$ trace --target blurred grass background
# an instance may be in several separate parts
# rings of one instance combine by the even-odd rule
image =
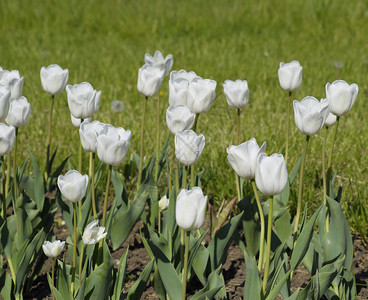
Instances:
[[[358,98],[351,112],[341,119],[338,136],[333,155],[333,165],[338,175],[338,184],[343,186],[342,203],[353,229],[362,236],[367,236],[367,156],[365,152],[368,146],[366,115],[367,107],[368,33],[368,5],[367,1],[322,0],[300,1],[291,0],[271,1],[224,1],[218,0],[208,1],[190,0],[186,1],[144,0],[129,1],[109,0],[102,1],[2,0],[0,4],[0,66],[7,70],[18,69],[25,78],[23,93],[33,106],[30,123],[19,131],[19,161],[26,158],[28,151],[32,151],[40,161],[44,161],[47,119],[50,97],[41,87],[39,73],[41,67],[56,63],[69,70],[69,85],[89,81],[96,90],[102,90],[101,106],[94,119],[132,130],[132,139],[128,158],[139,149],[140,128],[144,97],[136,91],[137,71],[143,65],[145,52],[153,54],[158,48],[164,55],[171,53],[174,57],[173,70],[192,70],[202,77],[216,80],[218,84],[215,103],[209,112],[200,116],[197,132],[206,135],[206,146],[197,168],[205,169],[204,190],[217,204],[225,197],[232,197],[236,194],[233,171],[227,161],[226,148],[236,140],[236,111],[227,107],[221,84],[227,79],[247,79],[250,90],[250,103],[242,114],[242,134],[244,142],[254,136],[259,143],[267,141],[267,153],[284,152],[287,93],[280,88],[277,77],[278,63],[299,60],[303,67],[303,83],[301,88],[293,94],[293,98],[299,100],[308,95],[325,98],[325,83],[340,79],[359,85]],[[71,124],[65,92],[55,98],[52,145],[59,148],[58,161],[72,153],[71,161],[76,166],[79,141],[78,132]],[[312,207],[321,203],[321,156],[323,133],[313,136],[307,159],[304,199]],[[153,102],[148,109],[145,149],[148,157],[154,152],[155,126],[155,106]],[[302,151],[304,137],[292,124],[292,131],[289,168],[294,165]],[[168,77],[162,85],[162,144],[166,133],[165,112],[168,105]],[[119,115],[111,111],[110,105],[113,99],[123,100],[126,109]],[[83,165],[87,166],[87,155]]]

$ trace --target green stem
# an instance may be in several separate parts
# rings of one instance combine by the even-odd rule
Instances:
[[[77,241],[77,211],[76,204],[77,203],[73,202],[73,219],[74,229],[73,248],[73,253],[72,272],[72,277],[71,290],[73,296],[74,294],[75,277],[76,267],[76,259]]]
[[[49,114],[48,134],[47,138],[46,149],[47,147],[46,160],[46,181],[51,172],[50,159],[51,142],[52,130],[52,118],[54,102],[54,95],[52,95],[51,98],[51,104]]]
[[[262,288],[263,294],[264,295],[265,295],[267,284],[269,269],[270,262],[271,242],[272,225],[273,209],[273,198],[274,197],[270,198],[269,208],[268,217],[267,240],[266,255],[264,274]]]
[[[145,123],[146,113],[147,107],[148,97],[145,97],[145,101],[142,119],[141,131],[140,150],[140,155],[139,172],[137,184],[137,191],[139,187],[140,187],[142,178],[143,164],[143,148]]]
[[[187,185],[187,168],[184,164],[183,167],[183,172],[184,170],[183,175],[183,188],[186,189]]]
[[[12,263],[12,259],[9,257],[7,258],[9,267],[11,274],[14,285],[16,282],[16,275],[14,269],[14,267]]]
[[[331,149],[329,155],[328,164],[327,168],[330,169],[332,164],[332,158],[334,145],[336,140],[337,134],[339,123],[340,118],[338,115],[337,118],[334,132],[333,137],[332,143],[331,145]]]
[[[198,121],[200,114],[196,114],[195,121],[193,127],[192,131],[193,130],[195,132],[196,132]]]
[[[91,184],[92,202],[92,207],[94,219],[96,220],[97,218],[96,202],[95,197],[95,189],[94,191],[95,185],[95,154],[94,152],[90,152],[90,172]]]
[[[169,188],[169,199],[170,199],[172,191],[172,173],[174,161],[174,150],[172,150],[171,153],[170,157],[169,174],[169,178],[168,182]]]
[[[185,300],[186,298],[186,292],[187,280],[188,262],[189,247],[190,235],[190,231],[186,231],[185,246],[184,263],[183,267],[182,280],[182,300]]]
[[[195,185],[195,169],[194,165],[195,164],[191,165],[191,187],[192,189]]]
[[[111,179],[112,165],[109,165],[108,167],[107,180],[105,194],[103,209],[103,213],[102,226],[105,227],[106,223],[107,204],[109,189],[109,187]]]
[[[84,258],[83,259],[85,245],[86,244],[82,243],[81,253],[80,255],[79,270],[79,288],[81,287],[82,275],[81,277],[82,271],[82,265]]]
[[[5,188],[6,182],[5,165],[5,161],[4,156],[1,156],[1,160],[2,176],[2,198],[3,202],[2,205],[2,216],[3,220],[6,220],[7,216],[6,211],[7,208],[6,203],[5,191],[6,187]]]
[[[241,111],[238,107],[237,112],[237,144],[239,145],[241,142],[241,132],[240,128],[241,130],[240,117]]]
[[[13,153],[13,171],[14,195],[14,200],[15,206],[16,206],[18,191],[17,174],[17,166],[16,162],[17,148],[17,143],[18,129],[16,126],[16,134],[14,146]]]
[[[158,214],[158,233],[161,233],[161,210],[159,207]]]
[[[300,170],[299,187],[298,196],[297,207],[297,211],[295,219],[294,228],[294,237],[296,240],[296,235],[298,228],[301,211],[302,200],[302,196],[303,180],[304,170],[305,160],[308,148],[309,140],[310,140],[310,136],[307,135],[304,149],[302,156],[302,160]]]
[[[289,95],[289,101],[287,101],[287,131],[286,144],[285,157],[285,161],[287,165],[288,157],[289,139],[290,131],[290,122],[291,106],[292,102],[291,97],[292,97],[292,93],[290,90]]]
[[[55,274],[54,276],[55,270],[55,258],[52,258],[52,285],[55,286]],[[52,299],[55,300],[55,296],[52,289],[51,288],[52,292]]]
[[[10,181],[11,164],[11,155],[10,152],[7,156],[7,172],[6,176],[5,191],[5,199],[7,199],[9,189]]]
[[[157,185],[158,177],[159,159],[160,141],[160,101],[159,92],[157,96],[156,107],[156,148],[156,152],[155,171],[155,179]]]
[[[265,227],[265,223],[263,211],[261,203],[259,197],[258,191],[254,179],[252,179],[251,182],[256,200],[257,205],[259,213],[261,225],[260,242],[259,260],[258,263],[258,269],[260,272],[262,267],[263,261],[264,241]]]
[[[179,171],[180,165],[178,161],[178,163],[175,170],[176,182],[175,181],[176,185],[176,196],[179,193],[180,185],[179,179],[180,180],[179,175]]]
[[[82,145],[80,142],[79,147],[78,163],[78,170],[81,174],[82,172],[82,165],[83,149]]]
[[[328,128],[329,127],[325,126],[325,134],[323,142],[322,155],[322,169],[323,187],[323,204],[327,205],[326,204],[326,194],[327,190],[326,186],[326,158],[325,160],[326,152],[326,143],[328,132]]]
[[[240,183],[239,181],[240,179],[236,172],[235,173],[235,177],[236,185],[237,193],[238,197],[237,202],[241,201],[241,196],[240,187]]]

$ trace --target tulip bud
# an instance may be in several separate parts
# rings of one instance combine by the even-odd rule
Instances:
[[[79,118],[75,118],[71,113],[71,121],[74,127],[79,128],[80,128],[81,123],[81,119]],[[83,121],[87,122],[91,122],[92,118],[88,118]]]
[[[84,244],[89,245],[93,245],[97,243],[104,238],[107,234],[108,233],[103,231],[105,231],[105,227],[100,226],[102,227],[97,226],[98,224],[98,220],[95,220],[88,224],[83,233],[82,238]]]
[[[182,189],[179,194],[176,201],[176,222],[180,228],[187,231],[196,230],[200,228],[204,225],[206,217],[207,197],[203,195],[201,188],[195,187],[190,190]]]
[[[85,121],[80,125],[79,132],[82,146],[85,151],[97,153],[97,136],[104,128],[105,124],[98,121],[94,121],[91,123],[87,121]]]
[[[7,124],[11,125],[15,127],[21,127],[27,125],[29,121],[31,112],[31,105],[26,98],[22,96],[23,97],[21,97],[17,99],[11,99],[10,102],[9,111],[7,116],[5,120]]]
[[[278,71],[278,76],[281,88],[287,91],[291,92],[296,90],[301,86],[302,80],[302,72],[303,68],[302,67],[298,61],[290,61],[292,62],[288,63],[281,62]]]
[[[153,57],[148,53],[145,54],[145,59],[144,57],[145,63],[145,64],[150,66],[157,67],[161,68],[165,70],[164,76],[167,76],[169,73],[172,67],[173,63],[173,58],[172,54],[167,55],[165,59],[164,58],[162,54],[159,50],[157,50],[154,55]]]
[[[260,192],[266,195],[277,195],[281,193],[284,189],[287,183],[288,179],[288,174],[287,170],[286,163],[282,154],[273,154],[269,157],[264,153],[262,153],[258,156],[255,177],[256,185]]]
[[[223,85],[224,93],[226,97],[228,105],[231,107],[239,109],[245,107],[249,102],[249,93],[248,84],[246,80],[239,80],[233,81],[229,80],[225,80],[224,84]]]
[[[202,153],[205,145],[205,137],[201,134],[198,136],[194,131],[190,130],[184,130],[186,131],[176,133],[175,138],[175,155],[179,162],[187,166],[194,164],[198,160]]]
[[[0,72],[0,85],[4,85],[4,86],[8,87],[11,93],[11,99],[17,99],[21,97],[24,80],[23,76],[20,79],[20,75],[18,70],[6,71],[8,70],[3,70],[1,71]]]
[[[300,102],[296,100],[293,101],[294,111],[295,123],[297,127],[302,133],[307,135],[312,136],[319,132],[321,128],[322,128],[329,113],[328,104],[327,102],[320,102],[315,98],[311,96],[303,98]]]
[[[169,200],[165,194],[159,201],[159,208],[162,212],[163,211],[167,209],[169,205]]]
[[[55,240],[54,242],[46,241],[43,243],[42,247],[44,252],[46,256],[53,258],[56,258],[61,252],[62,251],[65,244],[65,241]]]
[[[227,148],[228,157],[227,157],[230,164],[234,170],[238,175],[244,179],[249,180],[255,177],[255,173],[257,164],[257,159],[260,154],[265,152],[266,146],[266,141],[260,148],[258,145],[255,138],[248,141],[237,146],[232,145]]]
[[[78,171],[74,170],[70,170],[64,175],[59,175],[57,183],[60,191],[66,200],[73,202],[77,202],[81,200],[85,196],[88,184],[88,175],[81,175]]]
[[[130,142],[131,134],[130,130],[124,130],[124,128],[116,128],[109,124],[104,124],[103,128],[97,135],[97,153],[100,160],[110,165],[115,166],[119,165],[124,159],[128,151]]]
[[[188,72],[184,70],[174,71],[170,72],[169,89],[169,106],[187,105],[187,100],[189,83],[196,79],[200,79],[202,77],[197,76],[194,71]]]
[[[158,67],[146,65],[145,65],[139,69],[137,87],[138,91],[147,97],[151,97],[155,95],[159,92],[164,77],[165,71],[165,69]]]
[[[113,102],[112,100],[111,106],[111,110],[112,110],[117,113],[120,112],[122,112],[124,110],[125,106],[123,102],[119,100],[114,100]]]
[[[2,156],[6,155],[12,150],[15,140],[15,128],[12,126],[7,126],[6,124],[0,123],[0,156]]]
[[[68,101],[68,105],[71,113],[75,118],[85,119],[89,118],[98,110],[100,105],[100,101],[101,91],[94,90],[91,84],[87,82],[83,82],[75,85],[67,85],[66,89]]]
[[[173,107],[174,106],[169,106],[166,113],[166,122],[169,129],[171,133],[175,134],[178,132],[188,130],[193,126],[195,119],[195,114],[190,111],[188,107],[181,105]]]
[[[329,107],[328,109],[329,113],[325,121],[324,125],[328,126],[328,127],[333,125],[335,124],[337,120],[337,116],[331,113]],[[327,102],[328,103],[327,99],[326,98],[322,98],[324,99],[321,99],[321,103]]]
[[[354,83],[350,85],[345,81],[341,80],[336,80],[331,84],[327,83],[325,87],[327,101],[329,102],[330,112],[337,116],[342,116],[348,113],[351,109],[355,101],[359,90],[358,85]]]
[[[203,79],[199,78],[189,83],[188,90],[187,106],[189,107],[192,112],[197,113],[204,113],[208,111],[212,105],[214,101],[216,94],[215,90],[216,88],[216,81],[208,79]]]
[[[40,71],[41,83],[44,90],[48,93],[52,95],[55,95],[60,93],[65,89],[68,79],[69,72],[68,69],[62,69],[59,65],[55,64],[52,64],[47,67],[43,66]]]
[[[4,121],[8,113],[10,104],[10,99],[11,93],[9,89],[6,86],[0,85],[0,122]]]

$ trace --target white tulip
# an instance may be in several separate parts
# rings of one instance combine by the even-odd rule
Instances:
[[[87,82],[83,82],[75,85],[67,85],[66,89],[68,101],[68,105],[71,113],[75,118],[86,119],[91,117],[99,109],[100,103],[101,91],[94,90],[91,84]]]
[[[105,231],[105,227],[100,226],[96,226],[98,225],[98,220],[95,220],[88,224],[83,233],[82,238],[84,244],[89,245],[93,245],[97,243],[104,238],[107,234],[108,233],[103,231]]]
[[[201,188],[195,187],[190,190],[182,189],[179,194],[176,201],[176,222],[180,228],[187,231],[196,230],[200,228],[204,225],[206,217],[207,197],[203,195]]]
[[[11,99],[17,99],[21,97],[24,80],[24,78],[20,76],[19,71],[17,70],[7,71],[9,70],[3,70],[1,71],[0,72],[0,85],[4,85],[4,86],[8,87],[11,93]]]
[[[97,136],[104,128],[105,124],[100,122],[96,120],[91,123],[89,121],[85,121],[80,125],[79,132],[82,146],[85,151],[97,153]]]
[[[330,112],[330,108],[328,108],[329,113],[325,121],[324,125],[328,126],[328,127],[333,125],[335,124],[337,120],[337,116],[333,114]],[[322,98],[324,99],[321,99],[321,103],[327,102],[328,103],[327,99],[326,98]]]
[[[173,107],[174,106],[169,106],[166,113],[166,123],[171,133],[176,134],[176,133],[181,131],[188,130],[193,126],[195,119],[196,115],[190,111],[188,107],[181,105]]]
[[[80,128],[81,123],[81,119],[79,118],[75,118],[71,113],[71,121],[74,127],[79,128]],[[86,119],[83,121],[90,122],[91,122],[92,118],[91,117]]]
[[[0,123],[0,156],[2,156],[6,155],[12,150],[15,140],[15,135],[16,137],[15,131],[15,127],[6,125],[7,124]]]
[[[190,130],[184,130],[186,131],[176,133],[175,138],[175,155],[179,162],[187,166],[194,164],[198,160],[202,153],[205,145],[205,137],[201,134],[198,136],[194,131]]]
[[[249,93],[248,84],[246,80],[239,80],[233,81],[229,80],[225,80],[223,87],[227,102],[229,106],[235,108],[239,109],[245,107],[249,102]]]
[[[61,252],[62,251],[65,244],[65,241],[55,240],[54,242],[46,241],[43,243],[42,247],[44,252],[46,256],[53,258],[56,258]]]
[[[85,195],[87,190],[88,184],[88,175],[81,175],[78,171],[74,170],[70,170],[64,175],[59,175],[57,183],[60,191],[66,200],[73,202],[77,202],[81,200]]]
[[[256,168],[257,164],[257,159],[260,154],[265,152],[266,146],[266,141],[260,148],[258,145],[255,138],[248,141],[237,146],[232,145],[227,148],[228,157],[227,157],[230,164],[234,170],[238,175],[244,179],[249,180],[255,177]]]
[[[10,102],[9,111],[5,119],[6,123],[15,127],[21,127],[27,125],[29,121],[31,112],[31,105],[26,98],[22,96],[23,97],[21,97],[17,99],[11,99]]]
[[[10,104],[10,99],[11,93],[9,89],[5,86],[4,85],[0,85],[0,122],[4,121],[8,113]]]
[[[55,95],[60,93],[65,89],[68,79],[69,72],[68,69],[62,69],[59,65],[55,64],[52,64],[47,67],[43,66],[40,71],[40,73],[41,83],[44,90],[48,93],[52,95]]]
[[[169,89],[169,106],[187,105],[187,100],[189,83],[194,80],[201,79],[201,77],[197,76],[194,71],[188,72],[184,70],[174,71],[170,72]]]
[[[165,74],[165,69],[163,69],[159,67],[147,65],[143,65],[139,70],[138,75],[137,87],[138,91],[147,97],[151,97],[156,95],[159,91]]]
[[[173,63],[173,57],[171,53],[164,58],[162,54],[159,50],[157,50],[154,55],[155,56],[152,56],[148,53],[145,54],[145,59],[144,57],[145,63],[146,64],[152,66],[161,68],[165,70],[164,76],[167,76],[169,73],[172,67]]]
[[[103,128],[97,135],[97,153],[100,160],[110,165],[115,166],[119,165],[124,159],[128,151],[130,142],[131,135],[131,131],[127,130],[123,128],[116,128],[109,124],[104,124]]]
[[[354,83],[350,85],[345,81],[341,80],[336,80],[331,84],[327,83],[325,87],[327,101],[329,102],[330,112],[337,116],[342,116],[348,113],[351,109],[356,100],[357,95],[359,90],[358,85]]]
[[[287,91],[291,92],[296,90],[301,86],[302,80],[302,73],[303,69],[299,62],[297,61],[292,61],[288,63],[281,62],[278,71],[278,76],[281,88]]]
[[[189,83],[188,90],[187,105],[193,113],[204,113],[208,111],[212,105],[215,99],[216,95],[216,81],[208,79],[196,79]]]
[[[162,212],[163,211],[167,209],[169,205],[169,200],[165,194],[159,201],[159,208]]]
[[[307,96],[300,101],[295,100],[293,101],[295,122],[296,126],[302,133],[307,135],[312,136],[319,132],[321,128],[322,128],[329,113],[328,104],[327,102],[319,102],[316,98],[311,96]]]

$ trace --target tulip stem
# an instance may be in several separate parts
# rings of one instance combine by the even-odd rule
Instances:
[[[288,152],[289,144],[290,126],[290,119],[292,98],[292,93],[293,92],[289,91],[289,101],[287,103],[287,131],[286,144],[285,157],[285,161],[287,165],[288,159]]]
[[[74,294],[75,274],[76,268],[76,259],[77,241],[77,211],[76,204],[77,203],[73,202],[73,215],[74,229],[73,248],[73,256],[72,273],[72,277],[71,290],[73,296]]]
[[[7,257],[7,259],[8,263],[12,278],[14,285],[16,282],[16,277],[13,264],[12,261],[13,260],[9,257]]]
[[[175,170],[176,182],[175,181],[176,185],[176,194],[180,193],[179,192],[180,186],[179,170],[179,166],[180,168],[179,161],[178,163]]]
[[[1,156],[1,160],[2,176],[2,196],[3,200],[2,207],[2,217],[4,221],[6,220],[7,216],[6,211],[7,207],[6,205],[5,188],[6,182],[5,165],[5,161],[4,156]]]
[[[261,224],[260,243],[259,258],[258,264],[258,268],[259,272],[261,271],[263,262],[264,242],[265,226],[265,222],[264,217],[263,210],[259,197],[258,191],[254,179],[252,179],[251,182],[253,189],[254,194],[256,199],[257,206],[259,211],[260,220]]]
[[[184,164],[183,166],[183,188],[186,189],[187,185],[187,168]]]
[[[295,219],[294,228],[294,241],[296,240],[296,236],[298,228],[301,211],[302,200],[302,196],[303,180],[304,170],[305,160],[308,148],[309,140],[310,140],[310,136],[307,135],[304,149],[302,156],[302,160],[300,170],[299,187],[298,196],[297,207],[297,211]]]
[[[323,142],[322,157],[322,169],[323,187],[323,204],[326,205],[326,195],[327,191],[326,178],[326,158],[325,160],[326,152],[326,143],[328,132],[328,128],[329,127],[325,126],[325,134]]]
[[[92,202],[92,207],[94,219],[96,220],[97,218],[96,202],[95,197],[95,189],[94,191],[95,185],[95,154],[94,152],[90,152],[90,172],[91,184]]]
[[[7,170],[5,186],[5,199],[7,199],[9,189],[10,181],[11,164],[11,156],[10,152],[7,156]]]
[[[47,145],[46,162],[46,181],[49,176],[50,176],[51,172],[50,159],[51,141],[52,129],[52,116],[53,112],[54,100],[55,96],[53,94],[51,97],[51,103],[50,107],[49,116],[48,133],[46,147]]]
[[[159,163],[160,137],[160,99],[159,92],[157,96],[156,107],[156,148],[156,152],[155,171],[155,179],[157,186],[158,184],[158,173]]]
[[[235,171],[235,179],[236,183],[237,195],[238,197],[237,202],[239,203],[240,200],[241,202],[241,197],[240,186],[239,177]]]
[[[184,260],[184,251],[185,235],[185,230],[183,229],[181,229],[180,244],[181,262],[182,261]]]
[[[237,140],[238,146],[241,142],[241,129],[240,131],[241,127],[240,120],[241,110],[239,107],[237,110]]]
[[[267,285],[270,261],[271,243],[272,224],[273,212],[273,197],[271,197],[269,201],[268,223],[267,234],[267,239],[266,256],[264,273],[262,289],[263,293],[264,296],[265,294]]]
[[[192,189],[195,185],[195,171],[194,164],[192,164],[191,167],[191,187]]]
[[[79,288],[81,288],[81,284],[82,276],[81,277],[82,271],[82,263],[84,259],[83,257],[84,253],[85,244],[83,242],[82,244],[81,252],[80,256],[79,269]]]
[[[170,156],[169,174],[168,184],[169,188],[169,199],[170,199],[172,191],[172,174],[174,159],[174,152],[172,149]]]
[[[186,298],[186,293],[187,277],[188,265],[189,247],[190,235],[190,231],[186,231],[185,234],[186,234],[185,241],[185,248],[184,261],[182,277],[182,300],[185,300]]]
[[[339,123],[340,118],[341,117],[337,116],[336,124],[333,136],[332,144],[331,145],[331,149],[329,155],[328,164],[327,168],[330,169],[332,164],[332,157],[334,145],[336,140],[337,134]]]
[[[198,122],[199,116],[201,114],[196,114],[195,121],[193,127],[193,131],[196,132]]]
[[[159,207],[158,214],[158,232],[160,235],[161,231],[161,210]]]
[[[16,206],[18,190],[17,175],[16,154],[17,156],[17,143],[18,129],[16,126],[15,133],[15,140],[13,152],[13,172],[14,190],[14,200],[15,206]]]
[[[148,98],[146,95],[145,100],[145,101],[142,119],[141,131],[140,150],[140,154],[139,171],[137,185],[137,191],[139,187],[140,187],[142,179],[143,163],[143,150],[144,134],[144,130],[146,114]]]
[[[55,274],[55,259],[53,256],[52,261],[52,285],[55,286],[55,277],[54,272]],[[51,288],[52,292],[52,299],[55,300],[55,296],[53,291]]]
[[[102,226],[105,227],[106,221],[107,204],[109,189],[109,187],[111,179],[112,165],[109,165],[108,167],[107,180],[105,194],[104,200],[103,213]]]

